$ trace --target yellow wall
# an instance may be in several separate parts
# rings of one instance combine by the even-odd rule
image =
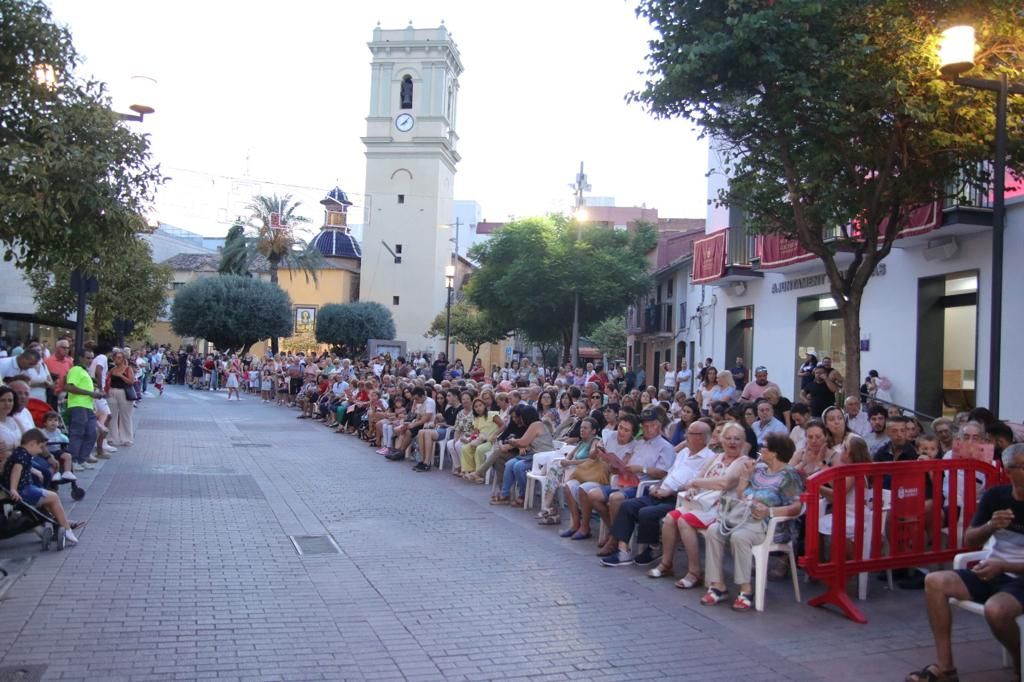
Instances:
[[[287,292],[292,303],[292,319],[294,327],[296,308],[306,307],[318,309],[324,305],[331,303],[347,303],[352,301],[352,290],[353,278],[357,276],[347,270],[333,269],[319,270],[316,283],[310,277],[309,282],[301,271],[279,270],[279,285]],[[169,345],[176,348],[187,343],[195,343],[198,347],[203,348],[203,340],[183,339],[172,331],[169,322],[160,321],[153,325],[148,336],[156,343]],[[173,282],[182,285],[203,277],[216,276],[215,272],[180,271],[173,272]],[[262,355],[268,346],[261,342],[253,346],[250,352]],[[261,273],[258,278],[269,282],[269,274]],[[173,297],[174,289],[168,291],[168,296]]]

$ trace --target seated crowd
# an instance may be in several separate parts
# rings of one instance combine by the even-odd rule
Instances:
[[[1000,451],[1014,440],[1012,429],[983,408],[929,424],[932,434],[899,408],[854,395],[835,405],[844,381],[827,360],[809,368],[798,400],[785,398],[764,367],[755,367],[753,381],[737,384],[737,369],[720,372],[709,362],[701,366],[694,394],[674,388],[688,386],[690,374],[685,366],[660,388],[643,384],[643,371],[566,366],[549,371],[525,360],[486,372],[477,360],[468,371],[441,356],[436,360],[377,357],[363,363],[324,354],[320,358],[280,355],[247,372],[249,389],[274,402],[264,377],[271,376],[279,402],[302,410],[298,417],[317,421],[341,434],[358,435],[378,454],[391,461],[414,460],[413,471],[426,472],[451,460],[453,474],[472,484],[492,483],[491,504],[527,507],[528,478],[534,477],[541,497],[538,524],[562,527],[566,508],[569,523],[559,534],[574,542],[593,538],[593,517],[602,521],[596,552],[605,566],[647,565],[650,578],[673,576],[679,589],[705,588],[701,603],[711,605],[729,600],[735,610],[749,610],[755,601],[751,577],[753,547],[765,541],[770,518],[778,517],[774,541],[802,543],[801,495],[809,475],[838,464],[951,458],[955,440],[992,441]],[[900,587],[915,589],[925,585],[924,573],[908,572],[901,576]],[[731,594],[725,577],[723,555],[727,546],[731,552],[735,593]],[[772,577],[784,577],[790,566],[779,561],[770,568]],[[722,502],[743,508],[730,523]],[[675,568],[678,547],[685,551],[685,571]],[[699,537],[706,538],[702,561]]]

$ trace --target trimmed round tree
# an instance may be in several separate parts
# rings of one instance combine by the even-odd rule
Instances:
[[[173,330],[179,335],[203,338],[211,342],[220,349],[245,352],[255,343],[263,339],[291,335],[291,302],[287,294],[277,285],[257,279],[235,275],[223,275],[200,279],[190,283],[178,291],[171,308],[171,322]]]
[[[380,339],[389,340],[395,337],[396,330],[391,312],[378,302],[356,302],[343,304],[328,304],[319,309],[316,321],[316,340],[346,351],[353,356],[361,355],[370,339]]]

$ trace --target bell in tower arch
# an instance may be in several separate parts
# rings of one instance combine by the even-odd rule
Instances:
[[[400,109],[413,109],[413,83],[411,75],[405,75],[402,80],[400,90]]]

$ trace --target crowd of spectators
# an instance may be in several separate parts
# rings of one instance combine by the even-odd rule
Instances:
[[[728,599],[737,611],[751,608],[754,596],[750,578],[752,547],[764,541],[768,518],[800,516],[800,494],[809,475],[838,464],[951,458],[955,439],[985,439],[1001,449],[1014,440],[1011,428],[984,409],[923,423],[899,407],[856,392],[844,395],[844,379],[827,357],[801,367],[802,390],[790,400],[762,365],[749,371],[740,357],[730,369],[719,371],[708,358],[692,372],[686,364],[660,367],[661,386],[648,385],[643,368],[588,366],[545,368],[526,359],[486,370],[477,359],[467,369],[444,358],[376,356],[364,362],[327,353],[307,356],[300,353],[257,359],[251,356],[214,358],[212,368],[195,365],[191,381],[201,387],[233,384],[269,403],[294,407],[302,418],[365,441],[373,452],[392,462],[410,461],[414,472],[428,472],[451,461],[452,473],[471,484],[491,483],[490,504],[531,507],[526,498],[530,476],[534,476],[541,498],[537,524],[559,527],[562,538],[581,542],[594,537],[592,517],[602,520],[596,551],[605,566],[645,565],[651,578],[675,575],[675,549],[685,549],[686,569],[674,584],[684,590],[704,585],[703,604],[716,604]],[[720,499],[747,500],[746,515],[736,526],[722,530]],[[778,537],[801,542],[801,521],[778,523]],[[728,545],[733,557],[734,596],[725,584],[722,556]],[[901,588],[922,588],[925,574],[911,571],[899,575]],[[786,577],[787,562],[772,563],[772,578]],[[700,557],[699,533],[707,539],[704,559]]]
[[[68,544],[79,542],[74,530],[85,524],[68,519],[61,498],[62,483],[76,483],[81,472],[94,469],[100,461],[110,459],[117,450],[134,446],[134,411],[149,392],[150,383],[161,394],[166,373],[169,353],[164,347],[116,348],[88,341],[75,358],[70,337],[61,337],[51,347],[35,338],[24,344],[14,340],[0,348],[0,483],[9,502],[23,502],[47,513],[56,520]]]

